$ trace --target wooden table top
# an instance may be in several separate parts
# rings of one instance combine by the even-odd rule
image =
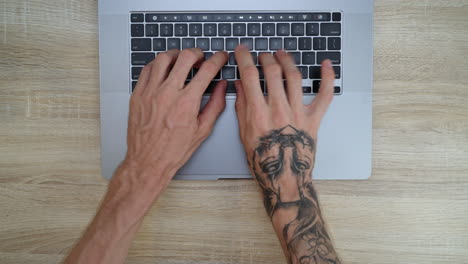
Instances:
[[[338,252],[345,263],[468,263],[468,1],[375,0],[375,68],[373,142],[373,175],[368,181],[320,181],[315,183]],[[64,257],[92,217],[108,184],[100,175],[97,0],[2,0],[0,6],[0,263],[57,263]],[[251,180],[224,181],[173,181],[147,217],[129,253],[128,263],[201,263],[205,264],[264,263],[285,263],[279,244],[265,213],[255,183]]]

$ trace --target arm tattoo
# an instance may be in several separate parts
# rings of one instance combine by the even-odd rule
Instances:
[[[288,125],[283,128],[271,131],[268,135],[260,138],[259,143],[253,154],[252,159],[249,163],[256,179],[262,189],[264,198],[264,205],[271,220],[277,215],[287,215],[291,216],[282,230],[282,238],[287,248],[288,260],[289,264],[337,264],[341,263],[338,258],[324,224],[321,214],[316,193],[312,185],[311,174],[315,157],[315,142],[307,133]]]

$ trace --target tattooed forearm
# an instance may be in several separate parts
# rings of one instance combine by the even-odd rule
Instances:
[[[289,264],[318,264],[327,263],[336,264],[340,263],[324,224],[321,214],[316,193],[312,185],[311,174],[315,158],[315,142],[307,133],[291,126],[287,126],[278,130],[274,130],[267,135],[262,137],[249,162],[255,177],[263,192],[265,208],[269,216],[273,221],[286,252]]]

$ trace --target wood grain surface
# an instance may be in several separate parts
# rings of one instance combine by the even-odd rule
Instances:
[[[468,262],[468,0],[375,0],[375,60],[373,174],[368,181],[321,181],[316,183],[325,216],[343,263],[371,263],[384,264],[407,263],[440,263],[461,264]],[[0,263],[59,263],[67,253],[93,215],[107,184],[100,174],[97,0],[1,0],[0,8]],[[264,211],[255,183],[251,180],[225,181],[173,181],[147,217],[130,251],[127,263],[203,264],[284,263],[280,247]]]

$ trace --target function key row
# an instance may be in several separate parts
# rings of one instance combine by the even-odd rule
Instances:
[[[328,12],[320,12],[316,13],[242,13],[221,13],[217,14],[213,13],[141,13],[131,13],[130,18],[131,22],[206,22],[221,22],[225,21],[230,22],[253,22],[282,21],[341,21],[341,13],[337,12],[332,13]]]
[[[187,36],[320,36],[341,36],[341,23],[262,23],[221,23],[217,24],[213,23],[199,24],[200,23],[190,24],[181,23],[175,24],[162,23],[164,24],[131,24],[131,37],[137,37],[178,36],[182,37]]]

